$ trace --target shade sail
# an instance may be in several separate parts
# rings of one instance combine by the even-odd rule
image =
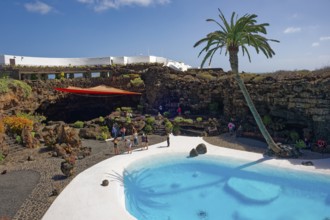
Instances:
[[[63,92],[73,93],[78,94],[82,94],[109,95],[141,95],[141,93],[128,91],[126,90],[118,89],[113,87],[109,87],[104,85],[101,85],[99,86],[87,88],[83,88],[70,86],[66,88],[54,88],[55,90]]]

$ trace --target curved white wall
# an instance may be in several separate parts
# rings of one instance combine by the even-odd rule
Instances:
[[[160,63],[166,66],[173,67],[178,70],[186,71],[190,66],[186,65],[183,63],[177,62],[163,57],[149,56],[141,56],[125,57],[127,56],[119,57],[110,57],[88,58],[53,58],[37,57],[33,57],[13,55],[0,55],[0,65],[8,65],[12,64],[26,66],[75,66],[98,65],[108,65],[117,64],[122,65],[138,63]]]

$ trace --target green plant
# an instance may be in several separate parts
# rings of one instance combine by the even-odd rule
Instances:
[[[60,72],[62,73],[56,74],[56,79],[61,79],[65,78],[65,73],[64,72]]]
[[[174,122],[176,123],[180,123],[184,121],[184,118],[180,116],[178,116],[174,118]]]
[[[144,81],[139,77],[138,77],[136,78],[135,78],[131,80],[130,79],[130,84],[134,87],[139,87],[143,85],[144,85]]]
[[[122,77],[123,78],[125,79],[130,78],[130,74],[123,74]]]
[[[2,78],[1,80],[0,78],[0,93],[5,93],[9,92],[12,88],[12,87],[16,87],[21,89],[23,93],[23,96],[26,98],[30,96],[32,92],[32,88],[26,83],[22,81],[18,80],[15,80],[6,78]]]
[[[126,117],[126,123],[131,123],[131,118],[130,117]]]
[[[109,133],[109,128],[106,126],[101,126],[100,128],[101,132]]]
[[[22,139],[20,135],[17,135],[15,138],[16,143],[21,144],[22,143]]]
[[[145,122],[149,125],[153,125],[155,121],[155,118],[153,117],[147,117],[145,120]]]
[[[102,124],[105,120],[104,117],[100,116],[99,119],[99,120]]]
[[[5,158],[1,151],[0,152],[0,161],[1,163],[4,159]]]
[[[171,133],[173,128],[173,124],[168,120],[165,122],[165,129],[167,133]]]
[[[133,112],[132,108],[130,107],[121,107],[121,109],[122,111],[130,113]]]
[[[295,146],[296,147],[300,149],[305,148],[306,148],[306,145],[304,141],[300,139],[296,141]]]
[[[179,134],[180,132],[180,126],[176,124],[173,125],[173,130],[172,130],[174,134]]]
[[[46,120],[46,117],[42,115],[36,114],[32,115],[31,113],[18,112],[20,113],[15,114],[19,117],[26,118],[31,120],[36,123],[40,123]]]
[[[151,133],[153,129],[151,125],[147,124],[148,125],[145,125],[144,129],[145,133],[149,134],[150,133]]]
[[[74,128],[83,128],[84,124],[84,122],[82,121],[76,121],[73,125]]]
[[[299,139],[299,134],[295,131],[290,131],[289,135],[291,140],[295,142]]]
[[[204,72],[200,73],[196,76],[202,79],[211,80],[216,78],[213,76],[208,72]]]
[[[203,121],[202,117],[197,117],[196,120],[198,122],[202,122]]]
[[[183,122],[189,124],[193,124],[193,120],[191,119],[184,119]]]
[[[101,135],[97,136],[97,139],[100,140],[106,140],[108,137],[108,133],[106,132],[101,132]]]
[[[167,118],[170,116],[170,113],[167,111],[163,113],[163,116]]]
[[[239,69],[239,62],[238,55],[239,51],[248,56],[249,61],[251,61],[251,57],[248,48],[252,48],[256,49],[257,53],[262,52],[267,58],[271,58],[275,53],[268,42],[279,42],[278,40],[265,38],[267,32],[266,28],[270,25],[267,23],[257,23],[257,14],[246,14],[240,18],[235,12],[232,13],[230,21],[228,21],[220,9],[218,9],[219,13],[220,22],[213,19],[207,19],[208,22],[213,22],[220,28],[208,34],[203,38],[195,43],[194,48],[204,43],[204,46],[198,56],[199,56],[205,52],[206,54],[202,61],[201,66],[202,68],[207,60],[209,65],[212,63],[213,56],[217,52],[224,53],[225,55],[229,55],[229,59],[231,70],[235,76],[235,79],[253,116],[260,131],[270,149],[276,153],[274,154],[279,154],[282,150],[274,141],[263,123],[259,114],[242,79],[241,80]]]

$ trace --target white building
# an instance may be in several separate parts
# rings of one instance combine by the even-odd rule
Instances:
[[[0,55],[0,65],[11,65],[34,66],[77,66],[100,65],[109,65],[118,64],[122,65],[140,63],[159,63],[174,69],[182,71],[186,71],[190,66],[185,64],[181,62],[170,60],[166,58],[154,56],[135,56],[129,57],[125,56],[121,57],[108,57],[86,58],[55,58],[37,57],[33,57],[13,55]]]

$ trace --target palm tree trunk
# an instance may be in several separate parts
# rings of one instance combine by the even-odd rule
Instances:
[[[238,48],[236,49],[230,49],[229,51],[231,68],[234,73],[235,73],[235,78],[245,99],[250,110],[259,128],[259,129],[268,145],[268,147],[276,153],[279,153],[282,149],[276,144],[266,128],[257,110],[256,109],[254,104],[244,83],[239,74],[238,69],[238,58],[237,54],[238,52]]]

